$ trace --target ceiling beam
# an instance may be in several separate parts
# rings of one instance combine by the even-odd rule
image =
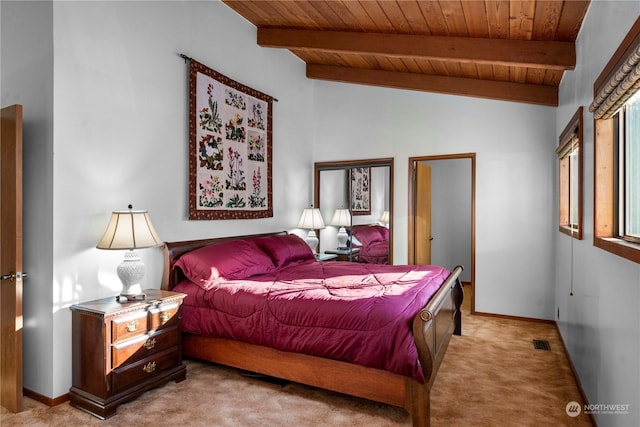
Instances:
[[[531,41],[499,39],[393,34],[268,28],[260,27],[257,31],[257,42],[262,47],[315,50],[329,52],[382,55],[398,57],[408,57],[447,61],[468,62],[519,67],[571,70],[575,68],[576,58],[575,44],[571,42],[543,41]]]
[[[554,86],[546,86],[508,82],[483,80],[466,78],[450,77],[412,73],[362,69],[314,64],[308,64],[306,68],[306,74],[308,78],[402,89],[484,98],[552,106],[558,106],[558,89]]]

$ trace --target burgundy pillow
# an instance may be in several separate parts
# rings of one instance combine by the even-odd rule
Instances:
[[[389,239],[389,229],[386,227],[379,225],[375,225],[372,227],[375,227],[382,237],[383,241],[388,241]]]
[[[316,258],[307,243],[295,234],[255,238],[255,242],[271,259],[271,260],[278,269],[292,263],[308,260],[313,260]]]
[[[204,289],[208,290],[224,279],[243,279],[255,275],[274,271],[275,267],[270,257],[265,254],[252,240],[233,240],[203,247],[182,255],[174,266],[181,268],[187,278]]]
[[[368,226],[357,226],[353,227],[353,233],[360,242],[365,246],[367,246],[373,243],[384,240],[382,235],[376,228],[375,226]]]

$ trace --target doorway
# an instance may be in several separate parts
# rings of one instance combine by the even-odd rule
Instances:
[[[432,262],[452,269],[456,264],[462,264],[465,270],[461,280],[468,285],[467,295],[471,313],[475,313],[475,163],[476,153],[463,153],[446,155],[413,157],[409,159],[408,261],[411,265],[419,263],[425,250],[430,251]],[[428,184],[424,182],[424,174],[418,173],[427,165],[431,171]],[[428,212],[424,211],[426,205]]]

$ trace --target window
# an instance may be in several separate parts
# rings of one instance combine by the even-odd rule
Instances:
[[[582,140],[582,122],[583,110],[581,106],[571,119],[559,137],[559,145],[556,151],[559,161],[559,231],[582,240],[582,159],[583,155]]]
[[[594,113],[595,124],[594,147],[594,245],[600,248],[640,264],[640,97],[637,93],[640,85],[640,19],[639,17],[594,84],[594,100],[589,109]]]
[[[618,188],[616,192],[618,212],[618,237],[631,242],[640,243],[640,91],[634,94],[624,105],[615,116],[618,127],[617,138],[617,162]]]

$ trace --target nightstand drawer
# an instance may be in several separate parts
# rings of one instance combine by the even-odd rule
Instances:
[[[149,330],[153,331],[162,328],[177,325],[178,321],[178,315],[180,304],[176,303],[177,304],[164,304],[149,308]]]
[[[112,373],[112,385],[114,393],[118,393],[126,390],[133,385],[139,382],[152,378],[164,370],[176,367],[179,363],[179,347],[174,348],[160,353],[155,354],[140,361],[115,369]]]
[[[126,340],[146,333],[147,331],[147,314],[145,311],[141,310],[130,315],[114,318],[111,323],[112,335],[112,341],[113,343]]]
[[[149,356],[153,354],[177,345],[179,339],[177,328],[170,328],[150,335],[146,335],[123,342],[112,345],[112,368],[116,368],[126,362],[131,363]]]

